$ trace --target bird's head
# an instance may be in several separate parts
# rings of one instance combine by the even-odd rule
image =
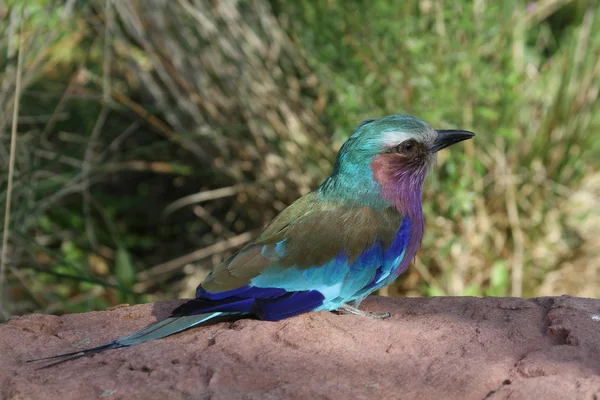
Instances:
[[[451,145],[473,137],[474,133],[462,130],[437,130],[416,117],[404,115],[393,115],[380,118],[367,120],[360,123],[353,134],[341,148],[332,174],[322,186],[322,191],[332,190],[340,196],[375,206],[395,205],[402,212],[410,214],[420,207],[422,186],[428,172],[435,161],[437,152]]]

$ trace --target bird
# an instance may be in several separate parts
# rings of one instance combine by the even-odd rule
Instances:
[[[395,114],[383,117],[367,119],[358,124],[353,133],[341,147],[331,173],[317,189],[302,196],[286,208],[271,221],[257,238],[214,269],[197,287],[195,297],[175,309],[169,317],[133,333],[103,345],[84,350],[31,360],[53,362],[44,368],[107,350],[126,347],[165,337],[219,318],[236,318],[254,317],[266,321],[277,321],[308,312],[325,310],[380,319],[390,317],[389,313],[372,313],[358,309],[362,300],[371,293],[389,284],[405,271],[417,253],[424,231],[424,219],[422,209],[422,189],[427,176],[435,163],[437,152],[447,147],[475,136],[473,132],[458,129],[436,130],[419,118],[408,115]]]

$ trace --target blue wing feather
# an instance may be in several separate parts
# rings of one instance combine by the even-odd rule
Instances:
[[[257,300],[254,304],[252,312],[263,320],[276,321],[314,310],[322,305],[324,298],[323,294],[316,290],[309,290],[311,291],[292,292],[274,300]]]
[[[260,274],[251,280],[250,284],[236,289],[218,293],[209,292],[198,286],[196,298],[207,302],[197,302],[195,314],[210,311],[242,311],[253,313],[266,320],[278,320],[312,310],[333,310],[339,308],[344,302],[359,301],[375,290],[386,285],[399,274],[398,269],[405,255],[410,236],[411,224],[409,219],[405,218],[391,244],[385,250],[380,240],[376,242],[349,265],[349,260],[342,250],[333,260],[325,264],[301,270],[298,266],[282,267],[275,261]],[[285,240],[273,245],[265,245],[260,253],[271,261],[285,255]]]

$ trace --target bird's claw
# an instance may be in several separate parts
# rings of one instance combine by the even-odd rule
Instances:
[[[366,311],[361,310],[355,307],[351,306],[347,304],[343,304],[341,307],[335,310],[341,314],[345,314],[356,315],[367,317],[374,319],[387,319],[391,317],[391,315],[389,312],[379,313],[374,313]]]

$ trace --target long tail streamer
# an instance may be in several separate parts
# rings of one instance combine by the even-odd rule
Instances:
[[[38,369],[43,369],[58,365],[62,363],[102,352],[107,350],[130,346],[165,337],[193,327],[217,317],[226,315],[229,316],[239,313],[232,313],[215,312],[209,313],[185,316],[173,316],[160,321],[146,327],[127,336],[122,337],[112,342],[92,348],[38,359],[29,360],[26,362],[35,362],[59,359],[59,360],[44,366]]]

